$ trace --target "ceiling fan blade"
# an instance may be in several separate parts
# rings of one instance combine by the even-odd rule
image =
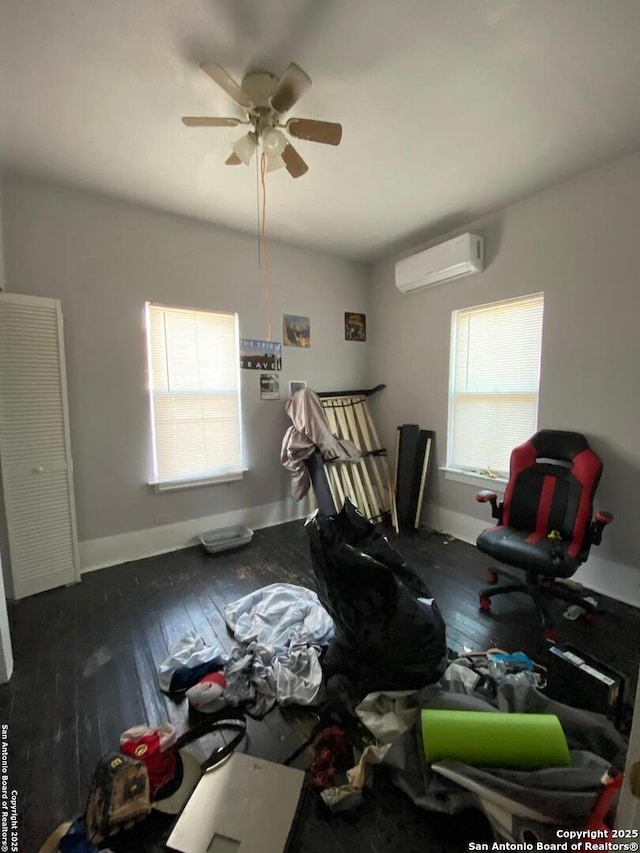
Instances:
[[[308,75],[295,62],[290,64],[276,85],[270,99],[271,105],[276,112],[281,113],[285,113],[295,104],[311,85],[312,82]]]
[[[298,178],[307,172],[309,167],[293,146],[289,142],[283,150],[281,155],[287,169],[290,174],[293,178]]]
[[[216,64],[205,63],[201,63],[199,67],[212,78],[237,104],[246,109],[250,109],[253,105],[252,101],[242,89],[229,75],[222,67]]]
[[[342,125],[338,123],[308,119],[291,118],[287,121],[286,126],[287,131],[293,136],[304,140],[333,145],[338,145],[342,137]]]
[[[191,127],[232,127],[242,123],[240,119],[229,117],[197,117],[185,116],[181,118],[184,125]]]
[[[234,166],[243,164],[241,160],[235,152],[232,152],[226,160],[224,164]]]

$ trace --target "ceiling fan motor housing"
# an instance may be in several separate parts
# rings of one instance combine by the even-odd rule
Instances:
[[[242,89],[249,97],[256,108],[263,109],[271,109],[269,99],[278,80],[276,76],[268,72],[256,71],[245,75],[242,81]]]

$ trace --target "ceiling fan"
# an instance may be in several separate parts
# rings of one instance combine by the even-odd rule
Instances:
[[[250,125],[251,130],[232,144],[232,152],[225,162],[229,165],[248,164],[259,145],[265,154],[266,172],[285,167],[293,178],[297,178],[308,171],[308,166],[283,131],[298,139],[338,146],[342,136],[342,126],[338,123],[293,117],[283,122],[283,117],[309,88],[312,82],[308,75],[295,63],[290,64],[280,79],[269,72],[257,71],[246,74],[240,86],[219,64],[201,63],[200,67],[227,93],[244,112],[246,118],[224,117],[183,117],[181,122],[190,127],[231,127],[243,124]]]

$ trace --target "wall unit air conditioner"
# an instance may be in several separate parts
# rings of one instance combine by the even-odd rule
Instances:
[[[484,265],[484,238],[469,233],[465,233],[426,250],[397,262],[395,268],[396,286],[403,294],[435,286],[456,278],[483,271]]]

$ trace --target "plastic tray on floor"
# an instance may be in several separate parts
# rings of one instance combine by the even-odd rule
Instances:
[[[223,528],[199,534],[200,541],[207,552],[213,554],[247,545],[251,542],[254,533],[252,529],[242,525]]]

